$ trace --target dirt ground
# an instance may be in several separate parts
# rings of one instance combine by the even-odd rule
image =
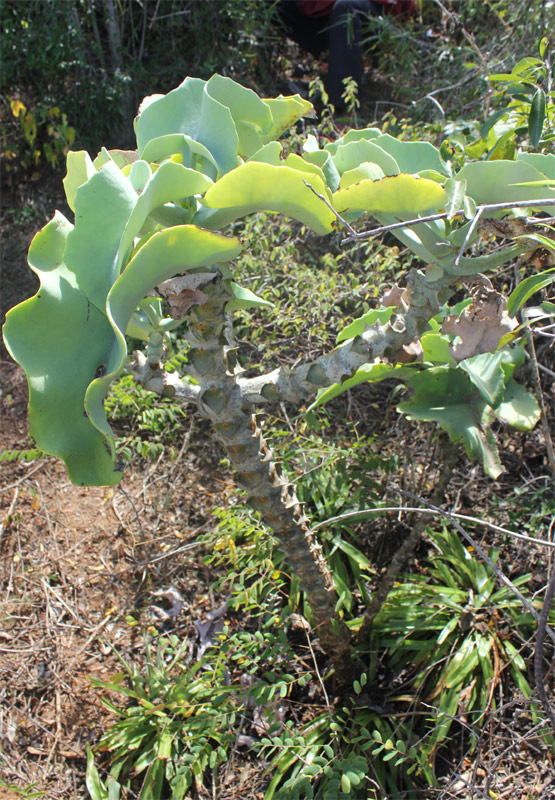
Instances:
[[[1,772],[8,783],[43,791],[45,798],[78,798],[84,791],[85,746],[96,741],[110,720],[89,680],[93,677],[105,680],[120,669],[112,644],[128,662],[145,647],[138,622],[148,622],[148,604],[161,602],[151,592],[176,586],[198,619],[216,602],[206,590],[206,567],[200,562],[203,554],[192,542],[201,531],[214,524],[209,512],[214,504],[224,502],[231,478],[220,469],[218,455],[205,446],[200,454],[185,446],[169,468],[156,463],[143,471],[131,471],[120,489],[81,488],[71,485],[61,462],[48,458],[28,463],[3,461],[0,484],[2,626],[0,632],[0,736],[3,747]],[[26,418],[27,389],[24,374],[15,364],[3,361],[0,392],[0,450],[29,448]],[[178,634],[195,636],[192,616],[181,615]]]

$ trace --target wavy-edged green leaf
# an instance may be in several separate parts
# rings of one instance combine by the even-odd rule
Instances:
[[[444,207],[447,200],[447,196],[443,188],[433,181],[406,174],[401,174],[393,177],[386,177],[378,181],[364,180],[345,189],[338,190],[333,196],[333,203],[338,212],[350,211],[389,214],[397,218],[408,217],[414,217],[421,213]]]
[[[83,184],[86,183],[96,170],[90,157],[86,151],[68,151],[66,159],[66,175],[63,181],[67,202],[72,211],[75,211],[75,197],[77,189]]]
[[[93,162],[93,166],[97,171],[108,162],[112,162],[121,170],[127,169],[138,159],[138,155],[136,151],[131,151],[116,149],[109,150],[103,146]]]
[[[290,153],[282,163],[283,165],[302,172],[317,175],[321,180],[323,185],[326,185],[326,180],[323,171],[316,163],[308,162],[300,156],[294,153]]]
[[[315,164],[320,167],[325,177],[326,182],[329,188],[333,192],[339,188],[340,181],[340,177],[329,151],[315,149],[317,150],[304,150],[304,159],[309,162]]]
[[[373,141],[369,141],[364,139],[359,140],[346,143],[338,146],[335,153],[332,157],[335,165],[340,175],[347,171],[354,169],[364,162],[371,162],[379,166],[383,171],[384,175],[391,176],[399,174],[401,170],[395,158],[388,153]]]
[[[522,202],[522,207],[539,207],[533,202],[542,199],[555,199],[555,189],[549,187],[539,188],[517,184],[544,180],[546,176],[525,160],[496,160],[470,163],[463,167],[456,175],[457,180],[467,180],[467,193],[479,204],[487,204],[507,202]]]
[[[248,159],[250,161],[256,161],[271,164],[276,166],[281,163],[281,155],[283,151],[283,147],[278,141],[273,141],[263,146]]]
[[[445,168],[437,147],[428,142],[422,142],[402,141],[387,134],[382,134],[374,139],[373,143],[381,147],[395,159],[401,173],[418,173],[422,170],[433,170],[445,176]]]
[[[532,295],[546,286],[555,281],[555,268],[528,277],[523,280],[509,296],[507,304],[507,312],[513,318]]]
[[[400,380],[404,380],[412,376],[414,372],[414,368],[407,366],[376,363],[364,365],[357,370],[353,376],[345,380],[341,384],[337,383],[327,388],[320,390],[315,399],[306,411],[310,411],[352,388],[363,383],[376,382],[390,378],[395,378]]]
[[[99,482],[108,485],[117,484],[122,474],[115,471],[110,442],[90,421],[85,412],[84,404],[86,390],[97,371],[104,368],[106,353],[113,338],[113,331],[104,313],[91,303],[79,285],[75,274],[69,271],[62,260],[68,235],[72,229],[71,225],[58,211],[54,218],[33,239],[29,252],[29,264],[40,278],[41,286],[36,295],[10,311],[4,327],[4,336],[9,352],[25,371],[29,382],[29,412],[30,434],[43,450],[64,460],[71,480],[76,484],[89,485]]]
[[[237,83],[230,78],[215,74],[206,83],[205,91],[213,98],[224,106],[228,107],[235,125],[238,136],[238,154],[244,158],[248,158],[257,151],[269,140],[263,137],[272,129],[273,119],[271,111],[267,104],[253,91]]]
[[[354,129],[350,130],[343,136],[332,142],[328,142],[323,149],[334,155],[337,151],[337,149],[342,145],[351,142],[363,140],[371,141],[383,134],[379,128],[367,128],[363,129]]]
[[[128,178],[124,176],[114,163],[109,162],[77,190],[75,198],[75,227],[68,236],[64,259],[68,269],[75,273],[79,287],[90,301],[104,314],[106,296],[118,274],[118,256],[122,235],[138,199],[137,195]]]
[[[217,177],[217,163],[207,147],[185,134],[178,133],[159,136],[149,141],[145,146],[141,155],[142,159],[148,162],[161,162],[177,156],[185,167],[189,167],[213,179]]]
[[[488,405],[482,398],[471,381],[461,370],[450,367],[437,366],[428,369],[424,372],[413,374],[407,381],[407,385],[414,393],[410,400],[398,404],[398,410],[412,419],[436,422],[447,431],[453,443],[463,443],[469,457],[481,460],[487,474],[495,479],[503,472],[494,438],[488,428],[490,412]]]
[[[374,163],[368,162],[364,162],[353,169],[345,171],[342,175],[340,181],[339,188],[344,189],[363,180],[371,180],[373,181],[380,180],[385,176],[381,167]]]
[[[512,379],[508,383],[502,401],[494,408],[494,412],[498,419],[510,425],[517,430],[532,430],[538,422],[541,414],[537,399],[521,385]]]
[[[263,98],[263,102],[268,106],[272,115],[273,122],[271,128],[262,136],[263,144],[278,138],[302,117],[310,116],[314,116],[314,110],[312,104],[297,94],[290,96],[286,96],[280,95],[276,98]]]
[[[205,214],[199,212],[198,219],[199,224],[213,229],[222,227],[250,213],[258,211],[277,212],[301,221],[320,234],[329,233],[333,228],[336,219],[334,214],[325,204],[305,183],[311,184],[317,192],[331,199],[328,189],[317,175],[283,166],[276,166],[259,162],[250,161],[230,172],[214,184],[207,192],[203,199],[206,210]]]
[[[109,436],[111,432],[105,417],[103,402],[111,382],[123,369],[127,353],[125,335],[131,316],[142,300],[153,287],[179,273],[228,260],[237,256],[242,248],[238,239],[201,229],[193,225],[185,225],[166,229],[152,235],[143,247],[138,250],[111,289],[106,302],[107,313],[113,329],[111,346],[106,350],[106,374],[95,379],[88,387],[85,399],[85,406],[90,418],[99,430]]]
[[[150,177],[138,198],[122,236],[118,261],[118,272],[123,264],[135,239],[150,213],[156,208],[172,201],[181,200],[206,191],[214,182],[201,173],[177,163],[169,161],[162,164]],[[143,160],[135,164],[145,164]]]
[[[239,137],[229,108],[211,96],[206,87],[207,82],[197,78],[187,77],[180,86],[165,95],[157,97],[141,109],[136,122],[136,133],[139,154],[142,158],[144,148],[153,139],[170,134],[182,133],[203,144],[209,151],[217,163],[219,175],[224,174],[237,166],[237,157]]]
[[[555,180],[555,154],[529,153],[523,152],[519,152],[516,157],[516,161],[521,161],[530,165],[551,180]]]

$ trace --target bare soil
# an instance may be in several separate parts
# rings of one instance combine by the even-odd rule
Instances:
[[[113,645],[128,662],[139,657],[145,645],[140,631],[149,621],[149,604],[161,601],[151,595],[153,591],[176,586],[194,615],[182,615],[176,632],[195,638],[193,619],[202,616],[215,602],[206,589],[210,577],[194,540],[203,528],[213,524],[209,513],[214,504],[224,504],[231,479],[219,465],[219,457],[208,444],[182,449],[179,459],[163,467],[158,462],[129,471],[119,489],[75,487],[69,482],[62,463],[49,457],[32,462],[2,461],[0,488],[2,623],[0,634],[0,738],[3,750],[0,772],[6,782],[43,791],[45,798],[76,798],[84,795],[85,745],[96,742],[111,720],[89,678],[107,679],[121,669]],[[3,361],[0,388],[0,451],[31,448],[26,421],[27,387],[24,373],[13,363]]]

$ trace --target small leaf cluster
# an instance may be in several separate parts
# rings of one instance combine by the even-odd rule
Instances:
[[[203,659],[188,667],[184,663],[189,645],[188,639],[180,643],[176,637],[159,637],[155,647],[146,641],[146,664],[144,674],[137,665],[128,663],[120,657],[124,670],[109,681],[93,680],[93,684],[104,691],[128,697],[127,705],[122,708],[106,697],[102,696],[102,703],[119,719],[102,737],[97,748],[111,752],[110,778],[106,786],[100,779],[91,753],[87,771],[87,786],[93,800],[112,800],[115,781],[119,793],[120,788],[138,789],[141,800],[159,800],[166,786],[170,787],[172,799],[182,800],[191,786],[202,784],[204,772],[227,759],[229,747],[235,743],[234,729],[240,704],[226,685],[222,664],[205,664]]]

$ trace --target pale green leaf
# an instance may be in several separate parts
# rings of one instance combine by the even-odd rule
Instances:
[[[368,328],[378,323],[383,325],[390,320],[395,311],[395,307],[387,307],[378,309],[371,309],[363,315],[352,322],[338,334],[336,341],[338,344],[341,342],[362,334]]]
[[[284,166],[278,166],[250,161],[227,174],[213,185],[207,192],[203,200],[207,213],[198,215],[198,223],[212,229],[220,228],[250,213],[258,211],[273,211],[298,220],[307,225],[320,234],[329,233],[333,228],[336,219],[334,214],[325,204],[305,183],[309,184],[319,193],[332,199],[327,189],[319,177],[309,172],[303,172]],[[208,209],[218,210],[209,213]]]
[[[339,188],[344,189],[363,180],[368,179],[374,181],[379,180],[384,177],[384,171],[376,164],[368,162],[364,162],[357,167],[353,169],[345,171],[341,177]]]
[[[340,178],[338,171],[329,152],[322,150],[304,150],[304,159],[310,163],[313,163],[320,167],[325,177],[326,182],[330,190],[333,192],[339,188]]]
[[[319,391],[316,398],[307,410],[310,411],[319,406],[350,389],[362,383],[372,382],[376,382],[390,378],[395,378],[399,380],[405,380],[413,374],[413,367],[376,363],[364,365],[357,370],[353,376],[344,380],[341,384],[337,383],[328,388]]]
[[[412,419],[437,422],[447,432],[454,443],[462,443],[469,457],[481,460],[487,474],[494,478],[498,477],[503,471],[493,437],[488,428],[488,405],[476,391],[475,386],[461,370],[448,367],[432,367],[423,372],[414,374],[407,379],[407,385],[414,393],[410,400],[398,404],[398,410]]]
[[[373,143],[381,147],[395,159],[401,173],[418,173],[423,170],[433,170],[445,175],[445,168],[438,149],[428,142],[422,142],[402,141],[387,134],[383,134],[372,140]]]
[[[449,364],[453,365],[456,363],[450,352],[450,338],[439,333],[427,333],[422,335],[420,341],[423,351],[423,361],[440,364]]]
[[[172,201],[181,200],[206,191],[213,183],[210,179],[201,173],[174,162],[169,161],[162,164],[151,176],[138,198],[122,236],[118,260],[118,273],[129,253],[135,238],[139,233],[149,214],[156,208]],[[137,164],[146,163],[140,160]]]
[[[372,213],[377,212],[385,214],[390,214],[396,217],[414,217],[421,213],[444,207],[447,197],[443,188],[436,183],[427,179],[421,179],[411,175],[402,174],[392,177],[386,177],[379,181],[364,180],[357,184],[338,191],[334,194],[334,206],[339,213],[348,210]]]
[[[157,98],[140,111],[136,124],[136,130],[138,150],[141,157],[146,146],[151,140],[169,134],[183,133],[187,135],[207,148],[217,163],[219,174],[224,174],[236,166],[239,139],[230,109],[211,96],[207,90],[206,81],[188,77],[181,85],[167,94]]]
[[[90,302],[78,283],[76,276],[61,261],[67,237],[72,227],[59,212],[34,238],[29,251],[29,264],[39,277],[41,285],[36,295],[10,311],[4,327],[4,337],[10,354],[25,370],[29,384],[29,412],[30,434],[43,450],[64,460],[71,480],[76,484],[88,485],[100,482],[108,485],[119,482],[122,474],[114,471],[111,442],[89,420],[85,413],[84,404],[86,390],[98,369],[102,369],[113,334],[105,314]]]
[[[72,211],[76,211],[74,203],[77,189],[91,177],[95,171],[94,165],[86,151],[69,151],[66,158],[67,170],[63,183],[66,196],[67,202]]]
[[[278,166],[281,162],[281,156],[283,149],[282,145],[276,141],[272,141],[262,147],[247,160],[266,163]]]
[[[312,104],[297,94],[292,96],[283,96],[281,95],[276,98],[263,99],[263,101],[269,108],[271,112],[273,121],[271,128],[262,136],[263,143],[265,143],[278,138],[302,117],[310,117],[314,116],[314,110]]]
[[[459,213],[463,209],[466,192],[466,182],[449,178],[445,183],[444,188],[448,198],[448,204],[447,208],[448,218],[451,219]]]
[[[109,162],[78,189],[75,198],[75,227],[68,237],[64,258],[67,268],[76,274],[78,284],[88,300],[104,313],[106,296],[118,274],[118,259],[120,244],[125,227],[138,200],[138,196],[131,184],[114,163]]]
[[[379,166],[385,175],[390,176],[399,174],[400,170],[396,160],[388,153],[384,149],[373,142],[363,139],[339,145],[335,153],[332,157],[335,165],[340,175],[347,171],[354,169],[365,162],[370,162]]]
[[[324,149],[334,156],[338,148],[342,145],[350,142],[364,140],[372,141],[382,134],[380,128],[367,128],[365,129],[350,129],[345,135],[334,141],[326,144]]]
[[[529,163],[523,160],[511,161],[503,160],[470,163],[463,167],[456,175],[457,180],[467,180],[467,193],[479,204],[487,204],[507,202],[522,202],[523,207],[529,206],[536,207],[534,200],[555,198],[555,189],[549,187],[539,188],[532,186],[517,185],[532,181],[541,181],[546,178],[541,172]]]
[[[231,280],[229,286],[233,299],[226,304],[226,311],[232,311],[238,309],[246,309],[254,307],[273,307],[272,303],[258,296],[248,289],[240,286]]]
[[[517,430],[530,430],[534,428],[541,415],[540,409],[536,398],[521,385],[511,379],[508,384],[501,402],[494,408],[494,412],[498,419],[510,425]]]
[[[109,432],[103,408],[103,403],[111,381],[118,376],[124,366],[127,353],[125,335],[131,316],[141,301],[155,285],[180,273],[233,258],[242,250],[238,240],[198,228],[192,224],[166,229],[154,234],[148,241],[132,258],[110,291],[106,305],[113,332],[111,347],[107,348],[106,374],[95,379],[86,390],[85,405],[90,417],[101,431]]]
[[[184,166],[192,168],[215,180],[217,174],[217,164],[211,153],[204,145],[185,134],[169,134],[154,138],[145,145],[141,155],[142,159],[151,162],[161,162],[171,158],[176,160]]]
[[[551,180],[555,180],[555,154],[551,153],[547,154],[537,153],[519,152],[516,157],[516,161],[521,161],[530,165]]]

